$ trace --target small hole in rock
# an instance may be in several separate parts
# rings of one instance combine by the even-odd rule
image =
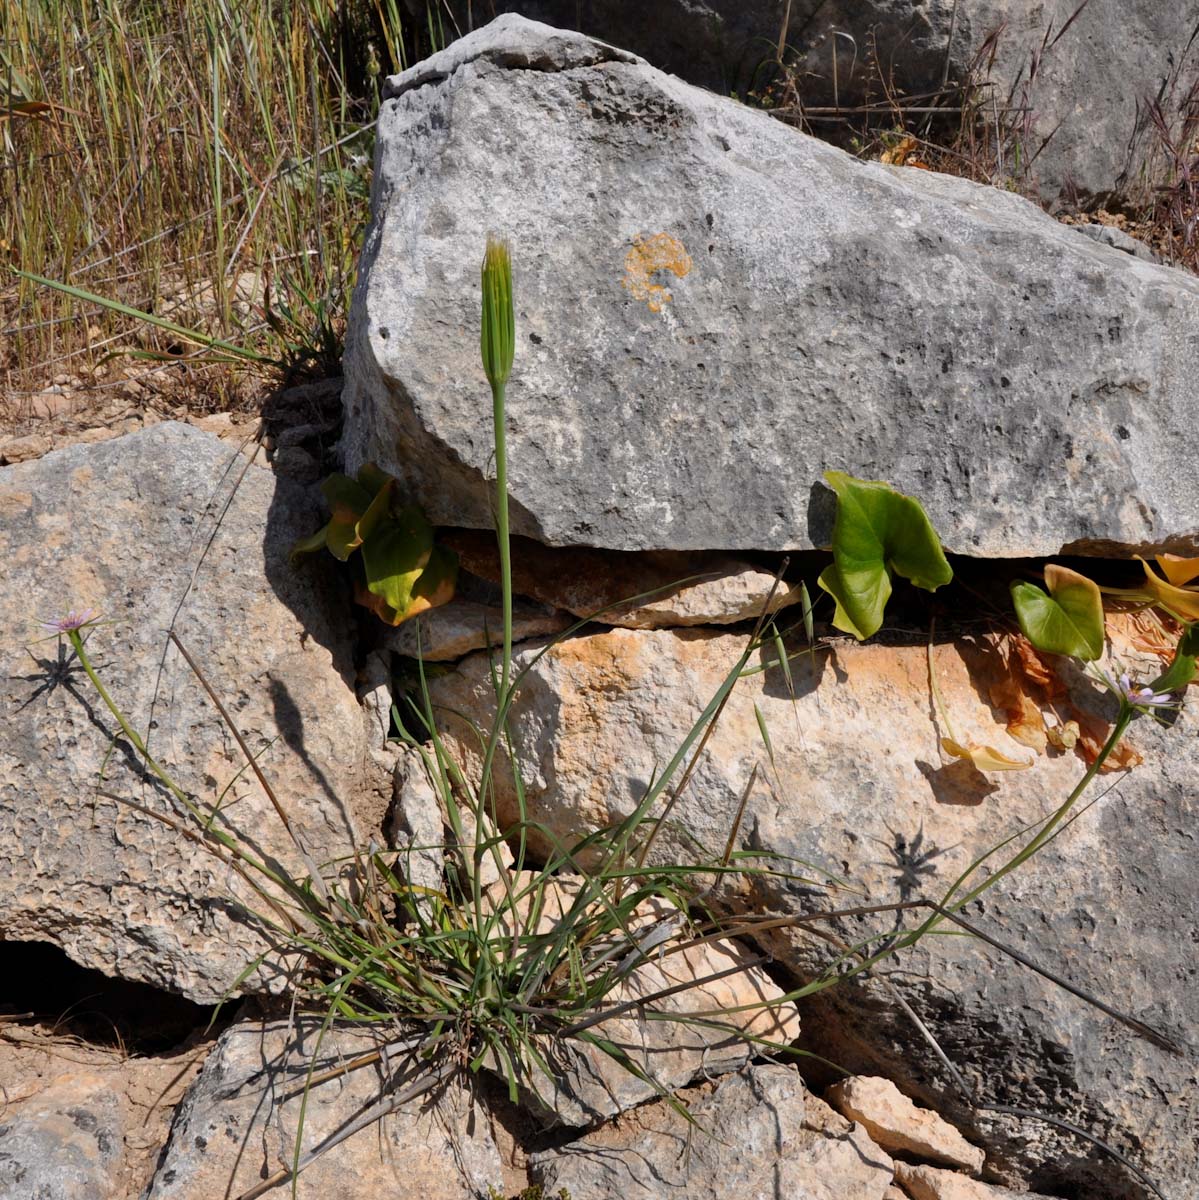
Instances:
[[[93,1044],[119,1046],[130,1052],[153,1053],[169,1050],[208,1026],[216,1006],[204,1006],[147,984],[111,978],[98,970],[82,967],[53,945],[40,942],[0,941],[0,972],[6,980],[0,1014],[33,1013],[34,1017],[60,1034],[69,1034]]]

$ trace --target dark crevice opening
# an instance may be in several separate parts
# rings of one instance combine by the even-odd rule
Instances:
[[[216,1014],[216,1007],[202,1005],[145,983],[113,978],[98,970],[84,967],[72,961],[62,949],[45,942],[0,941],[0,1018],[31,1014],[26,1020],[52,1028],[56,1034],[73,1036],[93,1045],[118,1047],[129,1053],[147,1054],[167,1052],[206,1030]]]

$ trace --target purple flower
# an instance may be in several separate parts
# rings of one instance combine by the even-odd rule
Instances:
[[[1125,672],[1120,675],[1118,681],[1098,667],[1093,667],[1094,673],[1102,682],[1124,702],[1134,708],[1144,711],[1177,706],[1179,702],[1172,693],[1156,693],[1149,687],[1140,686],[1133,681],[1129,673]]]
[[[64,634],[79,630],[93,623],[98,619],[99,615],[95,610],[87,609],[77,612],[73,610],[60,617],[41,621],[42,627],[52,634]]]
[[[1169,707],[1174,706],[1176,702],[1174,696],[1170,693],[1154,693],[1150,687],[1137,687],[1132,681],[1127,671],[1120,676],[1119,690],[1128,703],[1135,707]]]

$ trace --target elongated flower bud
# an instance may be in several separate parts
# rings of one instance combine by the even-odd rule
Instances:
[[[482,268],[482,313],[481,346],[484,371],[493,389],[504,387],[509,377],[513,362],[515,344],[510,255],[507,242],[489,236]]]

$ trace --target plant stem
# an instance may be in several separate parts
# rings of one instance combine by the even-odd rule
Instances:
[[[202,824],[206,823],[204,816],[152,756],[139,735],[113,700],[92,665],[84,647],[84,640],[79,630],[70,630],[67,635],[76,654],[87,675],[111,714],[117,721],[125,735],[135,748],[155,775],[170,791]]]
[[[501,576],[503,635],[500,699],[507,698],[512,656],[512,583],[508,510],[505,414],[506,408],[505,384],[497,383],[493,388],[493,414],[496,468],[496,524]]]
[[[953,900],[954,894],[964,882],[982,863],[986,856],[973,862],[951,887],[940,907],[953,912],[959,911],[1029,859],[1050,839],[1098,773],[1127,730],[1136,711],[1123,701],[1120,712],[1109,736],[1096,758],[1067,798],[1049,818],[1043,828],[1020,850],[988,878],[957,900]],[[893,949],[899,949],[913,944],[941,923],[944,918],[939,914],[933,914],[920,927],[897,942]]]

